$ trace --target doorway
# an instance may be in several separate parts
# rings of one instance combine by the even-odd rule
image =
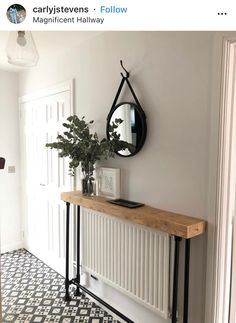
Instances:
[[[236,181],[236,73],[236,39],[232,39],[228,38],[223,41],[223,50],[222,73],[221,87],[219,136],[217,178],[216,186],[217,188],[215,196],[215,217],[213,223],[209,223],[209,232],[214,231],[212,241],[208,240],[213,246],[213,250],[208,246],[208,257],[213,253],[212,270],[212,275],[209,276],[213,287],[209,309],[210,313],[210,319],[206,318],[206,322],[217,323],[235,323],[236,307],[236,293],[235,295],[236,286],[236,225],[233,224],[235,220],[235,203]]]
[[[21,141],[21,165],[22,175],[21,179],[22,187],[22,202],[24,229],[24,238],[26,249],[42,260],[48,265],[64,276],[65,260],[65,208],[64,204],[60,199],[60,192],[65,191],[70,191],[74,189],[74,181],[72,177],[68,176],[68,160],[64,158],[59,158],[58,153],[50,149],[45,147],[45,144],[56,140],[57,134],[61,132],[63,121],[73,113],[73,82],[71,81],[46,89],[39,93],[27,95],[20,98],[20,119]]]

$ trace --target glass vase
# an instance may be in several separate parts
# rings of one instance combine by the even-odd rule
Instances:
[[[82,179],[82,194],[85,195],[86,195],[90,196],[95,195],[95,181],[94,179],[85,177],[85,178]]]
[[[87,195],[90,196],[95,195],[95,182],[94,173],[95,167],[93,163],[89,162],[90,163],[82,163],[82,169],[83,177],[81,182],[82,192],[83,195]]]

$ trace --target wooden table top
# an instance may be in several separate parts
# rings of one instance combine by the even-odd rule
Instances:
[[[123,219],[129,220],[129,221],[165,232],[169,234],[188,239],[203,234],[206,230],[207,223],[205,220],[180,214],[159,209],[144,205],[144,206],[136,208],[128,208],[109,203],[106,198],[98,196],[88,196],[82,195],[80,191],[74,191],[70,192],[65,192],[61,193],[61,200],[90,209]]]

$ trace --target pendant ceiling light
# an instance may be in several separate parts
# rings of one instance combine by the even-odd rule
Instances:
[[[9,63],[14,65],[21,66],[31,67],[36,65],[39,59],[39,55],[34,42],[32,35],[30,31],[13,31],[15,32],[10,32],[10,33],[6,49],[8,60]]]

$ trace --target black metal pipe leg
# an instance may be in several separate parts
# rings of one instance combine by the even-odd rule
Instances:
[[[189,274],[190,256],[190,239],[186,239],[185,246],[185,263],[184,282],[184,300],[183,319],[183,323],[188,323],[188,308],[189,290]]]
[[[77,209],[77,245],[76,243],[77,249],[77,273],[76,278],[75,280],[77,284],[79,284],[80,284],[80,207],[78,204]],[[81,294],[80,290],[78,285],[75,292],[75,296],[80,296]]]
[[[172,318],[171,322],[174,323],[178,322],[177,321],[177,309],[178,291],[178,282],[179,264],[179,244],[182,238],[175,236],[175,247],[174,264],[174,271],[173,284],[173,288],[172,307]]]
[[[131,320],[127,317],[112,306],[104,301],[99,297],[97,296],[89,290],[83,286],[80,285],[81,290],[85,293],[89,295],[93,298],[98,302],[114,313],[118,316],[123,320],[128,323],[135,323],[135,322]],[[77,284],[75,280],[72,280],[73,283]]]
[[[70,283],[69,278],[69,232],[70,228],[69,227],[70,209],[70,203],[68,202],[66,202],[66,266],[65,283],[65,301],[70,301],[71,299],[69,293],[69,287]]]

